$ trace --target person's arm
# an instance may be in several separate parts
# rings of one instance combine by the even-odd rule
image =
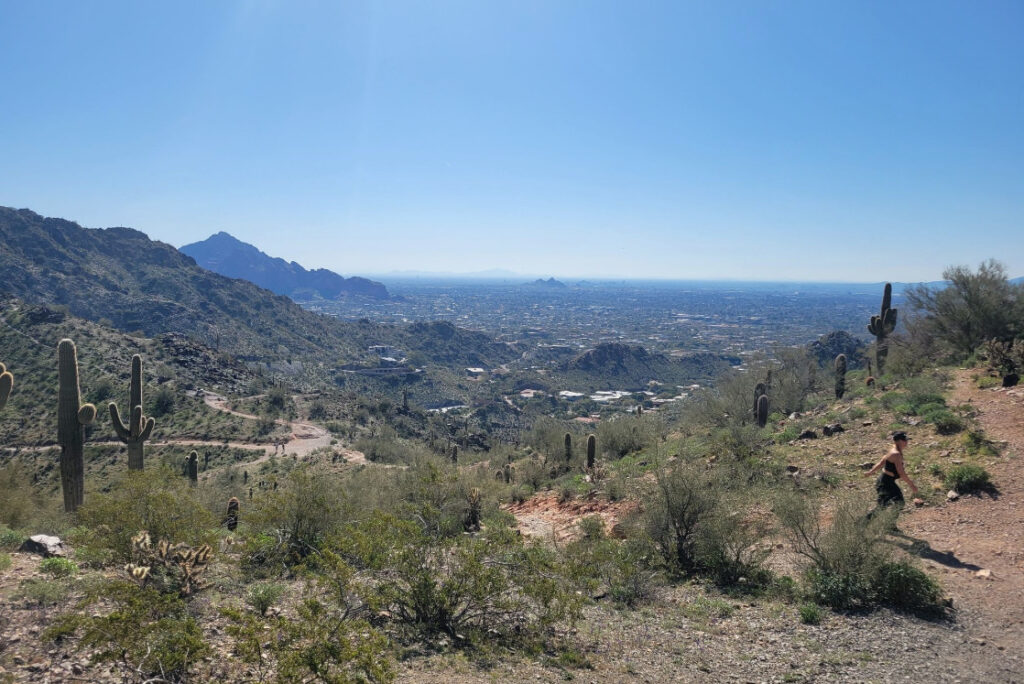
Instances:
[[[877,463],[868,471],[864,473],[864,477],[869,477],[882,468],[888,457],[888,455],[884,457]]]
[[[905,469],[903,459],[898,459],[895,463],[900,478],[907,482],[914,494],[917,494],[919,490],[914,482],[908,476]]]

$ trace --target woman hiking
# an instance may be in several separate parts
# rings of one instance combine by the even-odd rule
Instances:
[[[902,491],[895,480],[902,479],[907,483],[916,496],[918,488],[905,471],[903,452],[907,446],[909,439],[905,432],[899,431],[893,434],[893,446],[888,453],[873,467],[865,473],[865,477],[869,477],[878,471],[882,471],[876,483],[876,488],[878,499],[878,506],[868,514],[868,520],[879,511],[894,504],[900,510],[905,502]]]

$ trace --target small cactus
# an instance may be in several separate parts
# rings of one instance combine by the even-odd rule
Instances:
[[[451,461],[454,465],[458,463],[458,444],[453,444],[451,452]]]
[[[596,454],[596,436],[592,434],[587,437],[586,464],[587,469],[593,469],[595,464]]]
[[[147,418],[143,415],[142,402],[142,357],[137,354],[132,357],[131,367],[130,394],[128,409],[129,425],[125,426],[118,411],[116,402],[110,402],[108,407],[113,425],[119,439],[128,446],[128,470],[144,470],[144,451],[143,444],[150,436],[155,422],[152,417]]]
[[[564,437],[564,444],[565,458],[566,462],[570,462],[572,458],[572,438],[570,433],[566,433]]]
[[[0,410],[2,410],[7,402],[13,388],[13,375],[7,371],[3,363],[0,363]]]
[[[228,530],[234,532],[237,528],[239,516],[239,500],[235,497],[231,497],[228,502],[225,524]],[[250,498],[252,498],[252,490],[250,487]]]
[[[766,427],[769,410],[769,400],[767,394],[763,394],[758,397],[757,406],[757,423],[760,428]]]
[[[845,392],[846,384],[847,360],[845,354],[839,354],[835,359],[835,393],[836,399],[842,399]]]
[[[84,502],[84,426],[91,424],[96,418],[96,407],[91,404],[82,404],[79,379],[76,347],[71,339],[62,339],[58,345],[58,378],[59,382],[58,405],[58,441],[61,447],[60,470],[65,512],[74,512]]]
[[[876,337],[876,359],[878,370],[878,375],[882,375],[884,363],[888,352],[888,345],[887,338],[895,329],[897,318],[897,309],[890,308],[891,303],[892,287],[890,283],[886,283],[884,287],[883,298],[879,315],[873,315],[868,326],[868,331]]]
[[[192,485],[198,485],[198,451],[193,450],[186,459],[186,469],[188,477]]]

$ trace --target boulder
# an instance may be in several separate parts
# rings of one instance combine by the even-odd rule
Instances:
[[[817,439],[818,437],[817,433],[814,430],[808,429],[802,432],[797,438],[801,440],[810,439]]]
[[[23,552],[39,554],[46,558],[55,556],[60,557],[67,557],[69,549],[65,545],[60,538],[54,536],[44,535],[33,535],[22,544],[19,550]]]
[[[824,436],[829,437],[841,433],[845,431],[842,425],[838,423],[823,425],[822,432]]]
[[[954,490],[948,491],[946,496],[948,501],[955,501],[959,499],[959,494]]]

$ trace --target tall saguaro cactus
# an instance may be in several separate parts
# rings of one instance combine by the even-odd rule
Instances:
[[[65,510],[72,513],[84,502],[84,426],[91,424],[96,418],[96,409],[93,404],[81,404],[81,398],[76,348],[72,340],[63,338],[58,345],[58,378],[59,382],[58,403],[58,441],[61,447],[60,470]]]
[[[194,486],[198,484],[198,451],[192,450],[186,460],[186,472],[191,484]]]
[[[566,463],[572,460],[572,437],[570,433],[565,433],[564,438],[564,451]]]
[[[837,399],[842,399],[845,392],[846,386],[847,358],[844,354],[839,354],[835,359],[835,395]]]
[[[895,329],[897,318],[897,310],[890,307],[891,303],[892,287],[890,283],[886,283],[884,287],[883,299],[879,315],[873,315],[868,326],[868,331],[876,337],[876,363],[879,377],[883,372],[884,363],[888,352],[888,343],[887,338]]]
[[[593,469],[595,465],[596,453],[596,436],[592,434],[587,437],[586,460],[586,467],[589,469]]]
[[[131,377],[129,392],[129,423],[127,427],[122,420],[115,401],[108,404],[113,425],[119,439],[128,446],[128,470],[144,470],[144,443],[150,436],[155,422],[152,417],[147,418],[143,415],[142,402],[142,357],[137,354],[132,357]]]
[[[753,415],[755,419],[757,419],[759,410],[759,398],[767,393],[767,387],[765,383],[759,382],[755,387],[754,392]]]
[[[13,389],[13,375],[7,371],[3,363],[0,363],[0,410],[3,409]]]

